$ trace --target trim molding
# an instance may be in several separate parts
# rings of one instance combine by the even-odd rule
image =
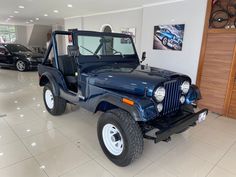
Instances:
[[[78,18],[87,17],[96,16],[110,14],[125,12],[137,10],[140,10],[144,8],[149,7],[168,4],[179,2],[182,2],[186,0],[167,0],[169,1],[161,2],[154,3],[148,4],[146,4],[139,7],[130,8],[117,10],[103,12],[91,14],[83,15],[74,16],[70,17],[65,17],[64,20]]]
[[[143,8],[148,7],[156,6],[161,5],[169,4],[173,3],[182,2],[186,0],[169,0],[164,2],[159,2],[150,4],[146,4],[142,6]]]
[[[110,11],[97,13],[85,15],[75,16],[63,18],[66,20],[68,19],[79,18],[85,17],[96,16],[109,14],[118,13],[131,11],[138,10],[142,9],[142,7],[134,7],[136,8],[132,8],[119,10]]]

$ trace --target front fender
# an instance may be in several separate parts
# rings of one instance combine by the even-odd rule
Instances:
[[[48,72],[46,72],[42,74],[39,81],[39,85],[42,86],[43,86],[49,83],[51,84],[53,90],[53,94],[54,92],[55,96],[59,96],[60,92],[60,88],[59,86],[52,75]]]
[[[130,114],[135,120],[136,121],[142,121],[142,115],[141,117],[140,113],[137,108],[136,105],[132,106],[125,104],[121,101],[122,99],[121,97],[108,94],[104,95],[102,98],[101,97],[97,103],[96,109],[98,107],[100,103],[105,102],[107,102],[115,106],[124,110],[125,110],[130,113]]]
[[[83,108],[84,107],[92,112],[96,112],[99,107],[100,104],[106,102],[114,106],[115,107],[120,108],[129,112],[136,121],[147,121],[156,118],[158,114],[156,110],[155,106],[152,100],[147,98],[143,98],[121,94],[109,90],[105,90],[101,88],[90,86],[90,93],[92,92],[93,94],[89,96],[85,103],[83,104]],[[134,101],[135,104],[132,106],[126,104],[122,102],[122,98],[127,98]],[[107,110],[102,110],[105,111]]]

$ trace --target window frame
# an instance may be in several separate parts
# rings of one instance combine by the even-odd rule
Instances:
[[[6,25],[0,24],[0,38],[1,36],[4,41],[3,35],[4,36],[8,36],[8,40],[1,42],[4,43],[12,43],[16,42],[16,35],[17,37],[16,32],[16,27],[13,25]],[[5,28],[7,29],[3,30],[1,29],[5,27]],[[12,34],[14,37],[15,38],[12,38]],[[13,31],[10,29],[13,28]],[[15,39],[14,41],[11,39]]]

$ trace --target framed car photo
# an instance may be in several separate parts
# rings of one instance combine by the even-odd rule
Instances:
[[[162,25],[154,26],[153,45],[153,49],[158,50],[172,50],[181,51],[183,46],[183,42],[184,34],[185,24],[176,24],[172,25]]]

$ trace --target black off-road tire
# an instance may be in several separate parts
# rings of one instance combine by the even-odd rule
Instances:
[[[114,163],[119,166],[123,167],[128,165],[134,161],[136,159],[140,157],[143,151],[143,136],[141,130],[139,126],[132,117],[129,113],[121,109],[114,109],[106,112],[102,114],[98,121],[97,128],[97,133],[100,144],[103,151],[108,158]],[[123,150],[121,154],[117,156],[113,155],[106,147],[104,143],[102,132],[104,127],[107,124],[111,124],[117,127],[123,138],[124,146]]]
[[[65,100],[62,98],[54,95],[53,90],[51,84],[47,84],[44,86],[43,93],[44,103],[47,110],[50,114],[55,115],[60,115],[64,113],[66,108],[66,100]],[[47,90],[50,90],[53,96],[54,104],[52,108],[49,108],[46,102],[46,98],[45,94]]]

